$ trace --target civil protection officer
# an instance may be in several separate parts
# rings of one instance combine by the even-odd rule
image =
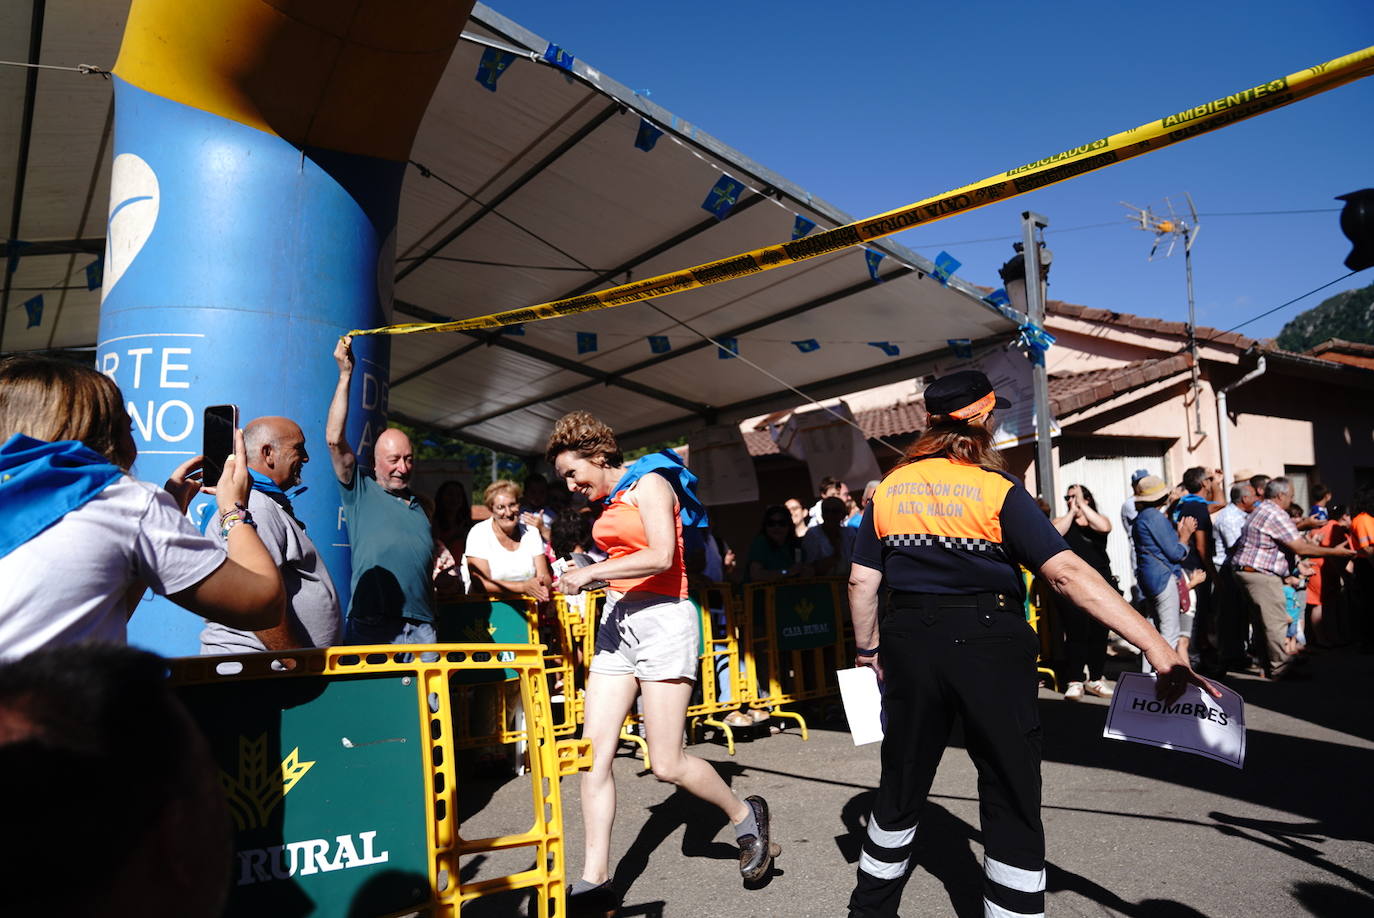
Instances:
[[[957,713],[963,717],[966,746],[979,774],[980,813],[985,853],[984,910],[992,918],[1044,915],[1044,832],[1039,814],[1041,735],[1036,698],[1038,641],[1023,614],[1021,565],[1040,573],[1057,592],[1142,649],[1158,672],[1160,697],[1174,700],[1190,681],[1219,696],[1103,578],[1069,548],[1020,482],[1002,470],[1002,456],[992,447],[993,410],[1009,406],[980,371],[962,371],[934,381],[924,393],[931,424],[901,464],[882,481],[864,514],[854,552],[849,594],[857,644],[857,665],[873,667],[884,685],[886,732],[881,751],[882,773],[850,903],[850,916],[896,916],[907,874],[920,813]],[[885,577],[890,596],[882,621],[878,620],[878,592]]]

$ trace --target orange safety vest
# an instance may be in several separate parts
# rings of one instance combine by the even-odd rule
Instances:
[[[1001,507],[1014,482],[998,473],[976,466],[957,463],[943,457],[933,457],[912,462],[895,470],[883,479],[873,498],[875,533],[885,546],[894,548],[941,547],[977,552],[1000,552],[1002,544]]]

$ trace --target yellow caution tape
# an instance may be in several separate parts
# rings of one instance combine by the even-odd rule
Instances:
[[[353,330],[349,335],[404,334],[490,329],[612,308],[740,278],[834,252],[1055,184],[1290,104],[1374,73],[1374,47],[1369,47],[1322,64],[1209,101],[1130,130],[1090,142],[957,189],[888,212],[787,243],[769,246],[720,260],[584,295],[478,317],[438,323],[408,323],[367,330]]]

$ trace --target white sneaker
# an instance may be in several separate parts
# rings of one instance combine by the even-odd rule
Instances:
[[[1085,687],[1084,682],[1070,682],[1064,694],[1064,699],[1075,701],[1080,700],[1084,695]]]
[[[1082,690],[1088,693],[1099,697],[1106,698],[1112,697],[1114,691],[1111,685],[1104,679],[1099,679],[1086,682],[1082,686]]]

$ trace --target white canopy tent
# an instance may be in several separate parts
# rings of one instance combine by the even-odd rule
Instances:
[[[427,110],[404,182],[397,236],[395,321],[445,321],[559,299],[789,240],[798,215],[824,230],[852,219],[582,62],[563,69],[541,58],[550,43],[479,3]],[[821,399],[917,375],[948,353],[948,339],[1007,340],[1021,317],[983,302],[980,292],[957,278],[941,285],[928,260],[891,242],[881,242],[875,282],[862,248],[651,302],[527,325],[519,335],[510,331],[408,335],[394,338],[389,408],[395,417],[514,453],[538,453],[555,417],[574,408],[588,409],[612,425],[629,446],[805,402],[790,386]],[[103,251],[112,110],[111,85],[99,75],[0,66],[0,162],[23,166],[0,171],[0,209],[15,270],[6,276],[5,352],[90,347],[96,343],[99,291],[87,290],[85,267]],[[128,8],[95,0],[50,0],[0,9],[0,59],[112,68]],[[724,220],[702,208],[722,174],[747,186]],[[483,54],[494,47],[516,54],[491,92],[476,80]],[[665,132],[648,152],[635,146],[643,122]],[[739,358],[725,359],[706,337],[737,340]],[[43,318],[30,328],[25,302],[42,294]],[[667,337],[669,351],[654,352],[648,337]],[[810,338],[820,347],[804,354],[793,342]],[[44,18],[36,37],[31,22],[40,8]]]

